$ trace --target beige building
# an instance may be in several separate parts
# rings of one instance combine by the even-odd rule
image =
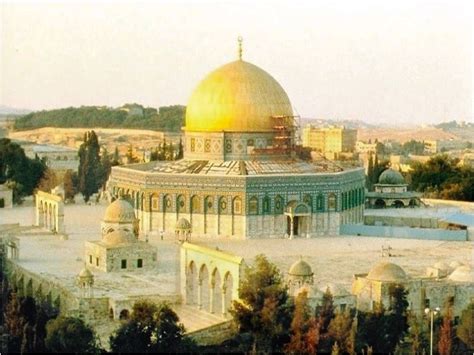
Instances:
[[[458,317],[461,313],[474,299],[474,276],[472,267],[455,262],[448,266],[444,263],[437,263],[432,267],[427,268],[427,274],[423,277],[411,277],[399,266],[390,262],[383,261],[375,265],[368,274],[355,274],[351,292],[356,298],[357,309],[364,311],[373,310],[378,304],[382,304],[386,309],[390,304],[390,288],[396,286],[403,286],[408,292],[407,300],[409,304],[409,309],[416,314],[421,315],[427,307],[432,308],[436,307],[445,308],[447,301],[451,304],[454,316]]]
[[[309,147],[316,151],[323,153],[327,158],[334,159],[340,153],[354,152],[357,138],[357,129],[350,129],[343,127],[338,127],[318,128],[308,124],[303,130],[302,138],[304,147]]]
[[[138,240],[134,233],[136,222],[133,206],[123,198],[119,198],[108,206],[102,224],[102,239],[99,241],[85,241],[85,259],[87,267],[105,272],[136,271],[155,268],[157,256],[156,248],[143,241]]]
[[[430,154],[434,154],[446,151],[454,150],[458,150],[466,148],[467,144],[466,142],[457,140],[449,139],[451,140],[426,140],[424,141],[425,147],[425,151]]]

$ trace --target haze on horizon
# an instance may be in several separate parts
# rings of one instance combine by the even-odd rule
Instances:
[[[185,105],[195,86],[210,71],[237,58],[237,35],[244,38],[244,59],[259,66],[276,78],[288,94],[295,109],[302,117],[333,119],[356,119],[372,123],[395,124],[420,124],[456,120],[472,121],[472,7],[469,1],[364,1],[262,1],[255,4],[249,1],[234,1],[84,2],[1,2],[0,105],[36,110],[85,105],[105,105],[114,107],[133,102],[154,107],[177,104]]]

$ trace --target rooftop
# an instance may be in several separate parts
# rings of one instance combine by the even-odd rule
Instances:
[[[323,173],[340,172],[345,170],[331,161],[312,162],[308,162],[297,160],[288,160],[282,161],[278,160],[272,161],[221,161],[199,160],[191,160],[184,159],[177,161],[171,161],[153,162],[142,164],[135,164],[120,168],[118,169],[130,169],[149,172],[167,174],[180,174],[215,175],[220,176],[224,175],[233,176],[241,176],[246,175],[250,176],[280,174],[306,174]]]

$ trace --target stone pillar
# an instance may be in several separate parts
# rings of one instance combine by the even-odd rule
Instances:
[[[215,312],[214,307],[214,298],[215,286],[215,282],[211,282],[209,285],[209,302],[210,310],[209,308],[210,313],[214,313]]]
[[[201,310],[202,308],[202,280],[199,279],[198,282],[198,301],[197,299],[198,309]]]
[[[289,238],[290,240],[293,239],[294,235],[294,222],[293,215],[288,216],[290,217],[290,234]]]
[[[222,316],[225,318],[227,314],[226,303],[226,293],[227,289],[226,286],[223,286],[222,289]]]

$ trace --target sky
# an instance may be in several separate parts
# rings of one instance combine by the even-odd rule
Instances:
[[[212,70],[237,58],[237,36],[243,36],[243,59],[257,65],[272,75],[285,89],[297,114],[304,118],[351,119],[384,124],[423,124],[454,120],[473,121],[472,25],[474,8],[470,0],[352,1],[225,1],[10,1],[0,0],[0,105],[36,110],[85,105],[105,105],[114,107],[133,102],[154,107],[186,103],[196,85]]]

